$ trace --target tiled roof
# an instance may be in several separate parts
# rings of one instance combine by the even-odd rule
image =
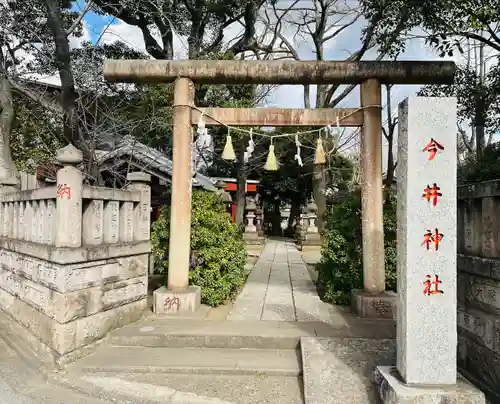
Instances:
[[[108,160],[129,156],[144,164],[143,170],[155,176],[155,170],[161,173],[166,174],[169,179],[172,175],[172,160],[163,153],[145,145],[137,141],[130,136],[126,136],[121,141],[116,148],[110,151],[96,151],[98,164],[101,165]],[[193,186],[200,186],[208,190],[216,191],[215,180],[197,172],[193,175]]]

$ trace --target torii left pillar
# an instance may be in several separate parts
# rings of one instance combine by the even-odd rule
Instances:
[[[363,290],[351,290],[351,307],[354,313],[360,317],[385,318],[394,319],[396,314],[396,293],[385,291],[385,261],[383,211],[382,153],[382,129],[381,82],[373,78],[363,81],[360,86],[361,104],[363,111],[363,123],[361,135],[361,169],[362,173],[361,190],[362,230],[363,274]]]
[[[163,313],[194,312],[200,307],[201,291],[199,286],[189,285],[191,216],[192,179],[191,162],[192,133],[191,120],[191,108],[194,104],[194,83],[188,78],[180,77],[175,81],[174,88],[173,135],[172,166],[172,182],[168,260],[168,279],[167,288],[163,287],[154,291],[154,313]]]

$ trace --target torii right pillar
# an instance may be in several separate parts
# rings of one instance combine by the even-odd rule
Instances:
[[[395,319],[396,311],[396,293],[385,290],[385,261],[384,238],[383,211],[382,153],[382,127],[381,82],[376,79],[369,79],[361,83],[361,106],[363,110],[363,123],[361,137],[361,170],[362,174],[361,195],[362,219],[363,290],[351,290],[351,309],[358,317]]]

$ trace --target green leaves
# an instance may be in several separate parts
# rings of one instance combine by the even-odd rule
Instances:
[[[464,164],[460,165],[458,169],[458,177],[459,183],[470,183],[500,179],[500,143],[495,143],[485,147],[481,160],[477,160],[473,156],[469,156],[466,160]]]
[[[404,50],[405,42],[409,37],[410,32],[420,31],[419,35],[426,35],[426,41],[437,50],[441,56],[452,56],[456,50],[462,51],[460,42],[465,38],[478,40],[500,52],[499,36],[495,33],[492,38],[489,34],[481,35],[480,31],[487,31],[491,27],[495,31],[495,25],[500,16],[500,0],[473,1],[469,0],[394,0],[390,1],[370,0],[361,0],[364,15],[373,25],[373,29],[366,30],[365,35],[374,35],[375,41],[382,51],[387,53],[391,56],[396,56]]]
[[[322,257],[318,266],[320,287],[324,293],[324,299],[340,305],[348,305],[350,300],[350,290],[363,288],[361,214],[361,204],[360,193],[357,191],[350,194],[341,202],[333,204],[327,213],[327,227],[324,237],[324,243],[322,249]],[[386,272],[386,288],[391,291],[396,289],[396,215],[395,211],[396,205],[394,195],[390,194],[387,202],[384,206],[385,256]]]
[[[191,247],[192,255],[191,260],[190,283],[201,287],[201,297],[203,303],[212,306],[217,306],[234,297],[244,283],[246,275],[244,269],[246,261],[246,248],[241,234],[231,221],[231,217],[226,211],[225,206],[216,194],[204,191],[194,190],[192,198],[191,237]],[[169,208],[165,206],[162,211],[160,218],[154,223],[151,238],[153,249],[156,259],[156,270],[161,273],[168,273],[169,228],[170,214]]]
[[[458,68],[455,77],[454,83],[450,86],[446,86],[432,85],[423,87],[418,94],[421,96],[442,97],[457,97],[458,105],[458,113],[459,123],[465,126],[470,125],[474,125],[477,119],[484,119],[484,123],[486,130],[486,134],[490,135],[497,132],[500,127],[500,67],[496,66],[492,67],[486,74],[481,84],[479,76],[475,69],[464,66]],[[478,103],[486,109],[483,111],[478,110]],[[484,113],[484,116],[477,113],[479,112]]]

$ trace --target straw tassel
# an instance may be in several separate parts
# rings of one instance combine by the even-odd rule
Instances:
[[[227,136],[226,137],[226,142],[222,155],[222,159],[231,161],[235,161],[236,159],[236,155],[234,150],[230,133],[228,132]]]
[[[325,153],[323,148],[322,139],[320,135],[317,140],[317,144],[315,154],[315,164],[325,164],[326,162],[326,158]]]
[[[268,171],[277,171],[278,169],[278,165],[276,157],[274,151],[274,146],[271,139],[271,143],[269,147],[269,150],[266,162],[264,169]]]

